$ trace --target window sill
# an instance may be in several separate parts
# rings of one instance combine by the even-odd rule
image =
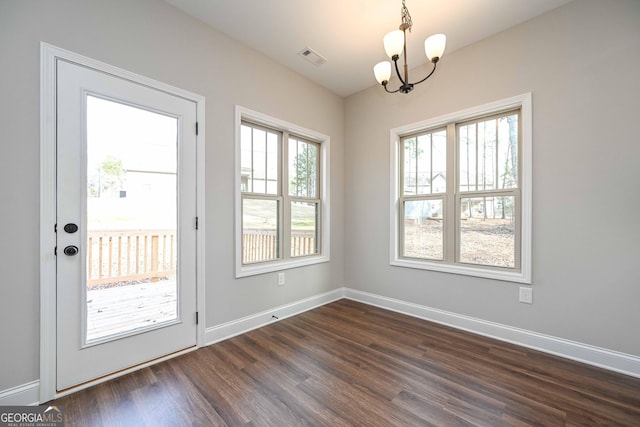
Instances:
[[[235,277],[238,278],[285,270],[311,265],[329,262],[330,260],[329,255],[319,255],[317,256],[309,256],[292,260],[258,263],[249,265],[237,266]]]
[[[434,271],[462,275],[505,281],[521,283],[527,284],[531,284],[531,279],[530,275],[523,271],[510,271],[493,269],[459,265],[455,265],[436,262],[409,260],[407,259],[392,259],[390,265],[395,266]]]

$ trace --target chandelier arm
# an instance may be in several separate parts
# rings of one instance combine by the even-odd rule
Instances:
[[[402,77],[398,67],[398,58],[394,59],[393,59],[397,76],[399,79],[401,83],[401,86],[403,86],[407,85],[408,81],[407,83]]]
[[[390,91],[387,87],[386,83],[385,85],[383,85],[384,88],[387,93],[396,93],[400,91],[400,87],[397,89],[393,91]]]
[[[418,81],[412,84],[415,85],[416,85],[421,83],[428,79],[435,71],[436,69],[437,63],[434,62],[433,64],[433,68],[429,74],[425,77],[419,81]]]

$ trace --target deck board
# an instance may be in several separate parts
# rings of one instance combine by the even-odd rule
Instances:
[[[176,280],[161,280],[157,282],[153,282],[112,287],[103,289],[92,289],[87,291],[87,339],[90,340],[135,329],[142,328],[155,324],[175,319],[177,313],[176,300]]]

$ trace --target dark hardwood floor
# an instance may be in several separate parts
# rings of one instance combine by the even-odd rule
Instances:
[[[361,426],[527,426],[586,426],[595,425],[640,426],[640,379],[614,373],[351,301],[342,300],[59,399],[54,403],[63,407],[67,425],[94,426]]]

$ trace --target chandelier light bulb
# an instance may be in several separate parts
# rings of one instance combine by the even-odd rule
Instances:
[[[437,62],[442,56],[445,50],[446,44],[446,36],[443,34],[435,34],[425,39],[425,52],[428,59],[432,62]]]
[[[391,74],[391,63],[388,61],[382,61],[374,66],[374,74],[376,79],[380,84],[384,84],[389,81]]]
[[[402,53],[404,45],[404,32],[400,30],[395,30],[386,34],[383,39],[384,48],[389,58],[393,59],[394,56],[398,56]]]

